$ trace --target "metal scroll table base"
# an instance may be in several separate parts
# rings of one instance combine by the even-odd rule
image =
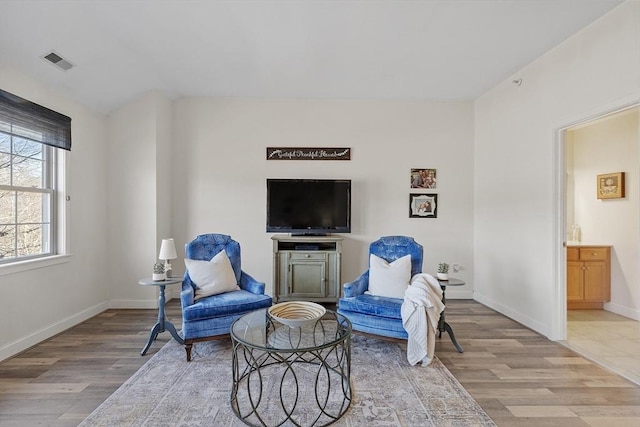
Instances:
[[[344,340],[328,347],[296,351],[292,349],[288,351],[255,348],[233,341],[233,383],[231,397],[231,405],[236,416],[246,424],[252,426],[278,426],[282,425],[309,426],[328,426],[346,413],[352,400],[352,391],[350,385],[350,336]]]

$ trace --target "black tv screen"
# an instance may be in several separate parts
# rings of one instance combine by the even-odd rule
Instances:
[[[267,232],[281,232],[304,235],[319,235],[331,233],[351,233],[351,181],[346,179],[339,180],[333,179],[267,179],[267,215],[266,228]]]

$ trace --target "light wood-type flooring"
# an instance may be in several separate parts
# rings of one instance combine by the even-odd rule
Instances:
[[[631,382],[585,359],[559,343],[555,343],[478,303],[470,300],[448,300],[447,318],[465,352],[459,354],[445,334],[437,343],[436,354],[499,426],[607,426],[640,426],[640,388]],[[157,310],[109,310],[0,364],[0,427],[76,426],[171,338],[168,332],[162,333],[143,358],[138,354],[147,340],[149,329],[156,321]],[[179,300],[172,300],[167,306],[167,317],[180,328]]]

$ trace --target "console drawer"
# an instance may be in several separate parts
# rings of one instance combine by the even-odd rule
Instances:
[[[319,251],[315,252],[291,251],[290,254],[290,260],[300,260],[319,261],[323,261],[327,259],[327,253]]]

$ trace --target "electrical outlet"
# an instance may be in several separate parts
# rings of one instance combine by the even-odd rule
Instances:
[[[452,266],[453,272],[459,272],[461,268],[460,265],[456,264],[455,264]]]

